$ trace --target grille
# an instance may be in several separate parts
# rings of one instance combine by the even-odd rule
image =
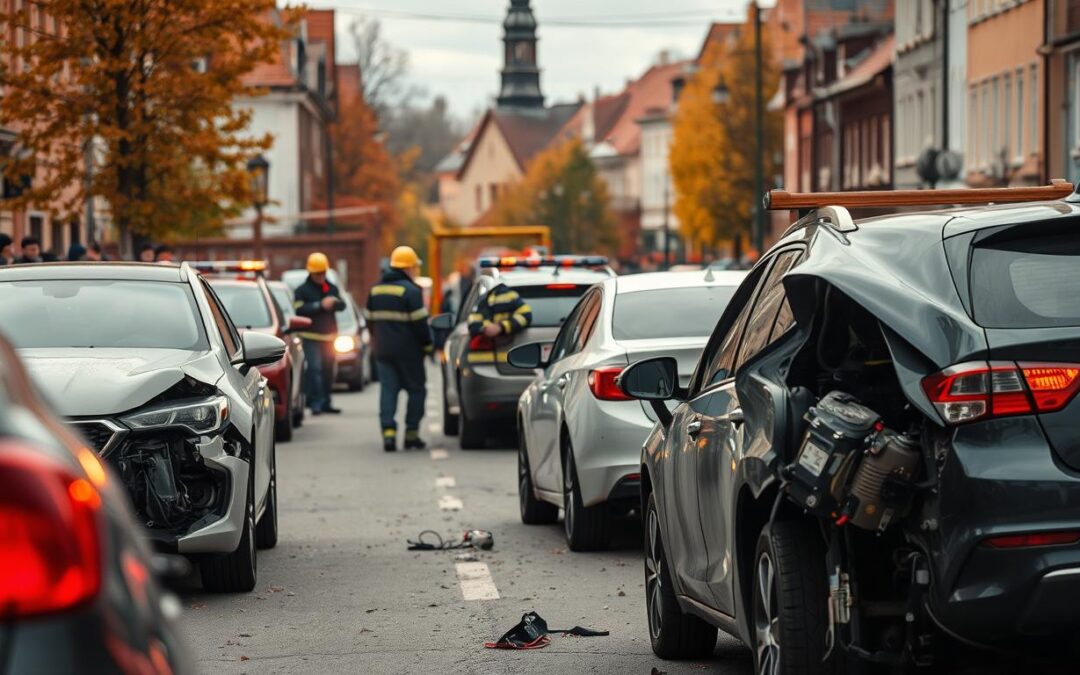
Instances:
[[[88,443],[88,445],[101,455],[110,445],[119,430],[113,426],[105,422],[99,421],[90,421],[88,422],[72,422],[72,426],[77,430]]]

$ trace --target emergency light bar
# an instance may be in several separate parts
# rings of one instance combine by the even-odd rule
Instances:
[[[261,274],[265,273],[267,266],[267,260],[236,260],[234,261],[202,261],[190,262],[189,265],[200,272],[227,273],[252,273]]]
[[[832,206],[851,208],[925,206],[970,205],[996,204],[1056,200],[1065,198],[1073,193],[1073,185],[1066,180],[1053,179],[1049,185],[1034,187],[961,189],[925,190],[897,190],[805,193],[791,193],[780,190],[772,190],[764,196],[764,207],[770,210],[814,209]]]
[[[559,256],[539,257],[536,256],[528,257],[505,256],[501,257],[486,257],[478,259],[478,265],[481,269],[498,268],[522,268],[559,267],[563,268],[576,267],[600,267],[608,264],[608,258],[604,256],[588,256],[563,255]]]

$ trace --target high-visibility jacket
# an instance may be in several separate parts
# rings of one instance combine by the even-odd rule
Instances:
[[[518,292],[501,283],[491,289],[472,311],[468,318],[470,335],[480,335],[486,325],[495,323],[501,326],[503,330],[502,335],[513,335],[527,328],[532,323],[532,310]]]
[[[312,325],[309,329],[297,334],[304,339],[331,342],[336,338],[337,334],[336,312],[346,309],[346,304],[341,298],[339,289],[327,280],[320,284],[315,283],[309,276],[307,280],[297,288],[294,295],[295,300],[294,304],[297,314],[312,319]],[[322,299],[329,296],[335,298],[333,309],[328,310],[322,307],[321,303]]]
[[[375,358],[387,360],[418,358],[432,351],[432,337],[428,322],[429,313],[424,304],[422,289],[403,271],[391,269],[370,291],[365,311],[373,337]]]

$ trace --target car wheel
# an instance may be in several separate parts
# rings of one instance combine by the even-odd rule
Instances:
[[[459,424],[459,435],[460,447],[464,450],[484,449],[486,443],[486,430],[468,417],[466,407],[462,401],[460,405]]]
[[[278,526],[276,472],[276,449],[271,448],[271,464],[266,506],[262,515],[256,527],[256,546],[261,549],[270,549],[275,547],[278,541]]]
[[[255,530],[255,510],[253,477],[254,473],[253,468],[249,475],[246,503],[246,515],[244,519],[242,535],[236,550],[228,554],[212,555],[201,561],[200,568],[204,589],[213,592],[249,592],[255,588],[257,577]]]
[[[534,491],[524,433],[519,433],[518,468],[518,481],[520,516],[523,523],[529,525],[552,524],[558,521],[558,508],[554,505],[537,499]]]
[[[444,387],[442,400],[443,422],[443,432],[445,436],[457,436],[459,432],[459,416],[450,413],[450,411],[445,389]]]
[[[835,653],[825,662],[828,593],[824,560],[824,546],[815,532],[795,522],[777,522],[765,527],[758,540],[753,576],[751,621],[755,671],[761,675],[799,675],[841,672],[841,660]]]
[[[590,507],[584,507],[581,497],[572,446],[567,438],[563,465],[564,521],[565,534],[569,548],[574,551],[592,551],[607,547],[609,528],[608,505],[603,503]]]
[[[286,407],[285,414],[279,419],[275,419],[275,440],[281,442],[287,442],[292,441],[294,424],[294,413],[292,409],[291,395],[286,394]],[[286,387],[286,392],[292,391],[290,387]]]
[[[645,585],[647,614],[651,645],[655,655],[665,659],[691,659],[704,658],[712,654],[715,648],[718,632],[716,627],[694,616],[684,614],[679,606],[671,579],[659,523],[659,516],[654,495],[650,493],[644,521]]]

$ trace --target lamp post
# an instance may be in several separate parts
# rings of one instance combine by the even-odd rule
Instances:
[[[247,166],[250,176],[250,186],[256,215],[253,226],[254,257],[259,260],[263,259],[263,238],[262,234],[263,216],[263,209],[268,203],[268,185],[269,163],[261,154],[249,159]]]

